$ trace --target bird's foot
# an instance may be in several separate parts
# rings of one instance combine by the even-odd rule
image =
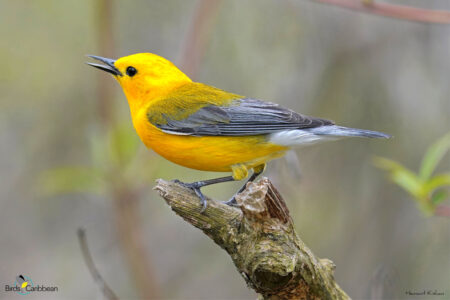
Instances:
[[[224,204],[235,207],[239,207],[238,206],[237,202],[234,195],[233,197],[226,201],[222,202]]]
[[[193,190],[200,199],[202,207],[201,211],[199,212],[203,213],[205,210],[207,206],[207,202],[206,198],[201,191],[200,188],[204,186],[205,184],[201,181],[190,183],[184,183],[177,179],[176,179],[172,182],[179,184],[192,190]]]

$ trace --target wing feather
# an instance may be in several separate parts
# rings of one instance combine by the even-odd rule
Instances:
[[[289,129],[298,129],[313,128],[328,125],[333,125],[333,122],[325,119],[311,117],[300,114],[271,102],[266,102],[256,99],[244,98],[235,100],[230,105],[220,106],[209,104],[201,107],[189,116],[182,119],[173,118],[169,115],[162,114],[158,112],[149,112],[148,118],[151,123],[166,133],[181,135],[206,136],[239,136],[262,135]],[[157,113],[164,118],[153,118],[151,114]]]

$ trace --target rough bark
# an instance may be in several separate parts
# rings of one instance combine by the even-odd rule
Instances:
[[[349,299],[345,292],[338,286],[333,277],[334,264],[330,260],[317,258],[298,236],[294,229],[294,225],[285,202],[270,181],[265,177],[257,182],[248,184],[245,191],[236,196],[239,208],[229,206],[209,199],[207,209],[202,214],[200,201],[191,190],[173,182],[158,180],[155,188],[173,210],[187,222],[200,229],[229,254],[239,272],[249,287],[253,289],[265,299]]]

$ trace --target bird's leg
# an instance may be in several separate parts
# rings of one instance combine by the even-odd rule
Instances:
[[[243,186],[238,190],[234,196],[227,201],[226,201],[222,203],[232,206],[236,206],[237,202],[236,201],[235,196],[245,190],[246,186],[249,182],[253,182],[260,174],[262,174],[265,169],[266,165],[264,164],[259,166],[258,166],[253,169],[253,173]]]
[[[212,179],[194,182],[192,183],[185,183],[178,180],[174,180],[174,182],[178,183],[184,186],[193,190],[200,199],[201,200],[202,208],[201,213],[205,210],[207,206],[207,202],[206,198],[203,194],[200,189],[205,186],[224,182],[235,181],[235,179],[231,176],[225,176],[227,177],[223,177]]]

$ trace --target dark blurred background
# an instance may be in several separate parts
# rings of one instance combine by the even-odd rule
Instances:
[[[152,189],[157,178],[191,181],[214,177],[218,174],[190,170],[170,163],[144,147],[132,127],[127,102],[119,86],[110,76],[85,65],[86,54],[118,57],[140,52],[156,53],[174,62],[195,80],[240,94],[276,102],[305,114],[331,119],[342,125],[381,131],[394,135],[392,140],[371,140],[351,139],[300,149],[271,164],[265,174],[275,183],[287,201],[300,236],[316,255],[333,260],[337,266],[335,276],[342,288],[354,299],[383,297],[408,298],[406,291],[436,290],[445,292],[450,300],[450,218],[422,215],[409,195],[392,183],[372,163],[372,156],[385,156],[416,170],[427,147],[450,130],[450,27],[446,25],[416,23],[345,10],[333,6],[298,0],[121,1],[67,0],[14,1],[0,0],[0,85],[1,91],[0,128],[0,298],[21,297],[4,291],[3,284],[12,284],[19,273],[30,276],[36,284],[57,285],[60,292],[30,294],[29,298],[99,299],[101,291],[88,272],[77,240],[76,231],[80,226],[86,229],[88,243],[97,268],[117,295],[124,299],[147,297],[169,299],[255,299],[256,295],[246,287],[227,254],[199,231],[183,222]],[[240,185],[224,184],[204,190],[210,196],[225,201]],[[448,0],[396,1],[431,9],[450,9]],[[437,169],[448,170],[450,162],[448,154]]]

